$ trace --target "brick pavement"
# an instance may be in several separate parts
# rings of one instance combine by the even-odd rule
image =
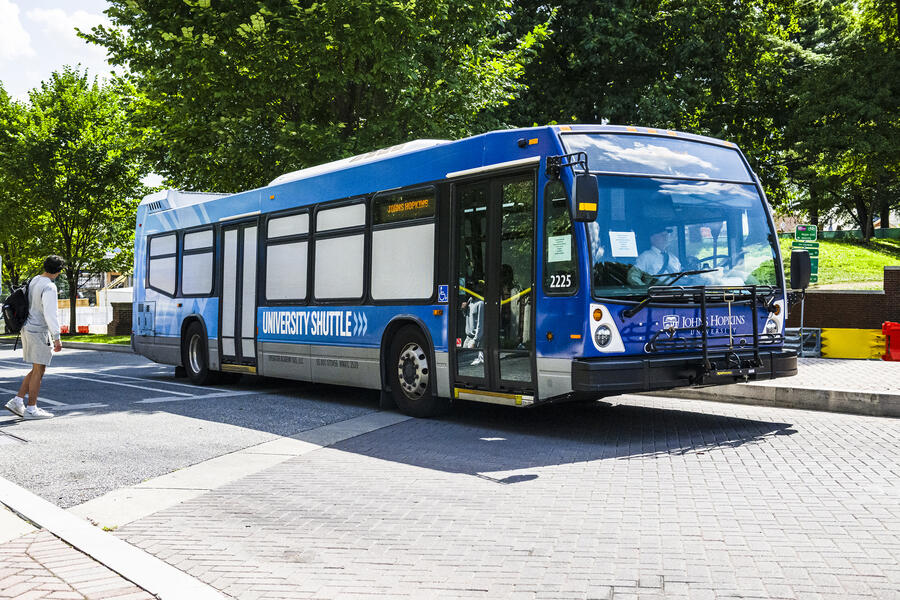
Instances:
[[[858,393],[900,394],[900,362],[873,360],[811,358],[799,358],[799,373],[793,377],[753,382],[754,385],[842,391],[850,391]]]
[[[473,405],[441,420],[411,420],[295,458],[128,525],[115,534],[235,597],[251,600],[266,598],[507,598],[690,599],[783,598],[833,600],[851,598],[900,598],[900,420],[670,399],[631,396],[615,399],[617,406],[587,405],[524,411]]]
[[[41,599],[76,600],[153,600],[153,596],[64,542],[45,530],[38,530],[0,545],[0,599],[33,600]]]

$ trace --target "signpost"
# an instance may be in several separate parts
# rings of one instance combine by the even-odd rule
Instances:
[[[795,231],[795,238],[792,243],[792,249],[802,249],[807,251],[810,257],[811,269],[810,283],[814,283],[818,281],[819,244],[817,240],[817,225],[797,225]],[[805,290],[804,288],[801,300],[800,341],[799,355],[803,357],[805,344],[803,323],[804,319],[805,297]]]
[[[817,227],[814,225],[797,225],[795,231],[795,238],[792,244],[792,248],[806,249],[809,254],[811,262],[811,272],[810,283],[816,283],[818,279],[819,243],[817,240]]]

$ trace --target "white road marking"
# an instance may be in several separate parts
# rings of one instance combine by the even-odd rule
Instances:
[[[67,405],[59,406],[54,408],[55,411],[64,411],[84,409],[100,408],[104,408],[109,406],[107,404],[97,403],[87,403],[83,404]]]
[[[248,390],[246,391],[225,391],[216,393],[196,395],[188,397],[174,396],[152,398],[134,401],[133,404],[146,404],[174,402],[210,398],[215,398],[239,396],[256,395],[271,393],[273,390]]]
[[[112,385],[140,389],[146,391],[153,388],[148,388],[147,385],[140,385],[117,382],[100,380],[96,378],[92,378],[61,373],[55,372],[51,375],[56,376],[89,381],[93,383],[99,383],[107,385]],[[192,394],[181,392],[168,391],[168,393],[180,396],[192,396]]]
[[[49,404],[55,406],[66,406],[66,404],[58,401],[52,400],[43,396],[38,397],[39,402]],[[0,388],[0,392],[10,393],[14,395],[19,394],[17,389]]]

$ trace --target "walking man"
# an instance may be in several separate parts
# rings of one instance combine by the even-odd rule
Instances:
[[[28,315],[21,332],[24,362],[32,364],[32,369],[25,377],[16,396],[5,405],[9,411],[25,419],[43,419],[53,417],[53,414],[37,406],[37,400],[43,376],[52,356],[51,349],[51,338],[54,352],[61,352],[60,329],[57,316],[58,294],[54,281],[60,274],[65,262],[60,256],[52,255],[46,258],[43,264],[44,273],[30,280],[28,287]],[[27,395],[27,407],[25,400]]]

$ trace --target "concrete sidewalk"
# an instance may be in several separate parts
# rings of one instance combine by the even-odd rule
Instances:
[[[792,377],[702,388],[682,388],[661,392],[655,392],[650,395],[788,408],[794,408],[883,417],[900,417],[900,362],[891,362],[871,360],[800,358],[798,375]]]

